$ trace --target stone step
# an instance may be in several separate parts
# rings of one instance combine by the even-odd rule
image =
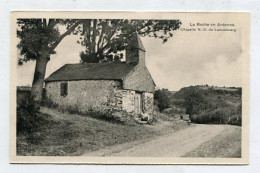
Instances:
[[[135,118],[135,121],[140,124],[147,124],[147,121],[142,121],[141,118]]]

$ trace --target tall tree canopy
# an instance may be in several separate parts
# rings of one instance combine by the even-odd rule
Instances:
[[[142,36],[147,36],[162,39],[163,43],[167,42],[168,39],[174,35],[172,31],[176,30],[180,27],[181,23],[179,20],[139,20],[117,19],[87,19],[83,24],[78,27],[76,32],[81,34],[80,40],[77,42],[86,47],[85,51],[80,53],[81,61],[84,62],[94,62],[113,61],[117,61],[121,58],[123,54],[119,52],[125,49],[127,45],[127,42],[134,32],[136,32]]]
[[[25,62],[30,61],[36,61],[34,76],[33,80],[31,93],[36,101],[40,101],[42,97],[43,84],[46,71],[47,64],[50,60],[50,56],[55,53],[55,49],[62,40],[68,35],[69,35],[75,31],[75,28],[79,26],[79,24],[83,22],[83,20],[74,20],[52,19],[17,19],[18,28],[17,32],[17,36],[20,40],[17,46],[20,50],[20,55],[22,55],[18,60],[18,64],[21,65]],[[66,31],[63,33],[60,32],[60,27],[62,26],[66,27]]]
[[[123,56],[123,54],[119,52],[126,48],[128,40],[132,35],[135,32],[142,36],[147,36],[162,39],[163,43],[167,42],[168,39],[173,36],[172,31],[176,30],[180,27],[181,23],[179,20],[139,20],[117,19],[18,19],[17,22],[18,25],[17,36],[20,40],[17,46],[20,50],[22,57],[18,58],[18,64],[21,65],[25,62],[35,60],[36,62],[31,94],[34,96],[36,101],[41,101],[42,95],[43,85],[47,64],[50,60],[50,56],[55,53],[55,49],[65,37],[71,34],[79,35],[78,43],[85,47],[85,51],[80,52],[81,62],[91,63],[95,63],[107,61],[119,61]],[[64,33],[60,31],[65,29]]]

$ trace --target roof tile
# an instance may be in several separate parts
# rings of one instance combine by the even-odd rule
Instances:
[[[124,63],[120,62],[122,63],[96,63],[66,64],[59,69],[53,73],[47,78],[45,80],[46,82],[51,81],[60,81],[81,80],[111,80],[121,80],[137,65],[135,64],[128,64]]]

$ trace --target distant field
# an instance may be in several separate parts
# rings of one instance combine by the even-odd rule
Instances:
[[[220,87],[215,87],[212,89],[217,90],[233,91],[238,91],[238,89],[236,88]]]
[[[217,90],[232,91],[238,91],[238,88],[232,87],[221,87],[213,86],[215,87],[209,86],[198,86],[198,88],[206,90],[209,89]]]

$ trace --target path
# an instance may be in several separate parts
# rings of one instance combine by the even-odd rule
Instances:
[[[180,157],[184,155],[189,152],[194,150],[202,144],[214,138],[214,137],[227,129],[228,125],[199,125],[199,124],[186,129],[156,138],[152,140],[145,142],[139,141],[132,143],[128,143],[115,146],[84,154],[86,156],[114,156],[135,157]]]

